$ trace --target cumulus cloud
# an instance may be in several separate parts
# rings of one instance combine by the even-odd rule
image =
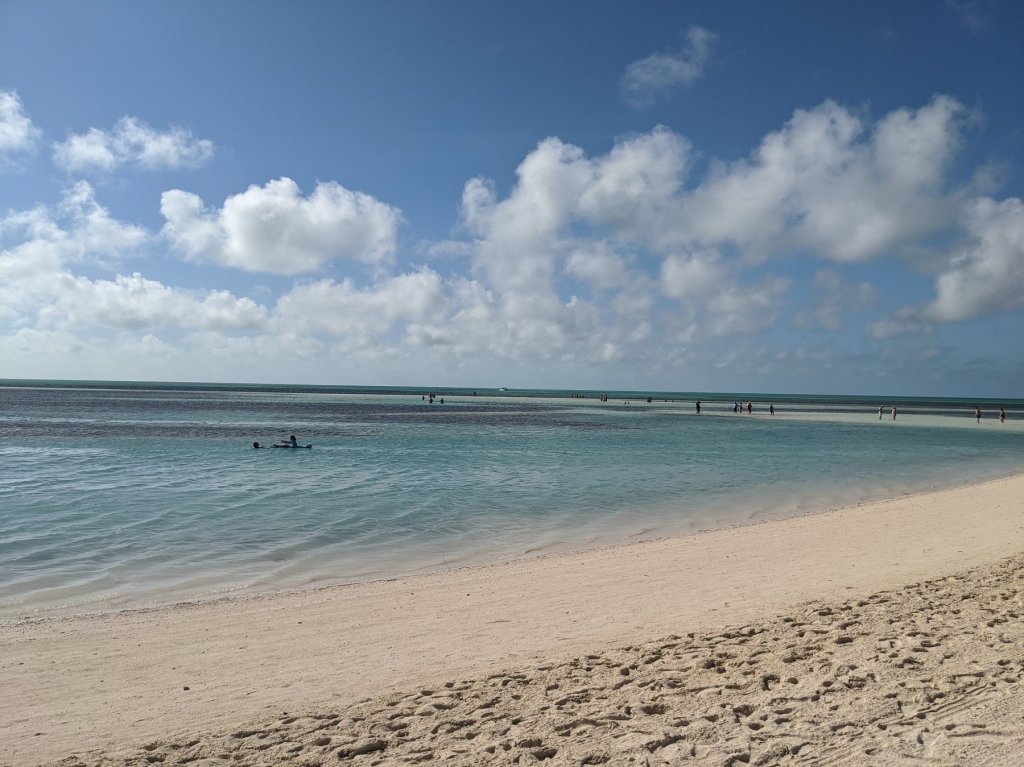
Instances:
[[[810,110],[797,110],[783,127],[766,135],[749,158],[728,164],[714,162],[706,177],[688,187],[693,151],[688,141],[665,127],[620,139],[606,155],[588,157],[582,149],[555,138],[544,139],[519,165],[515,187],[502,199],[488,179],[471,179],[463,189],[462,227],[470,236],[470,257],[475,275],[490,295],[500,328],[555,325],[536,335],[538,345],[553,349],[572,329],[586,326],[564,320],[585,315],[606,333],[627,315],[647,322],[660,297],[677,301],[687,337],[761,332],[777,319],[791,282],[768,273],[753,282],[743,277],[743,269],[764,259],[798,254],[843,264],[912,254],[924,238],[946,231],[961,201],[960,191],[947,189],[948,166],[960,147],[968,113],[956,100],[940,95],[918,109],[896,109],[874,122],[830,100]],[[815,285],[823,299],[801,322],[837,330],[846,313],[865,308],[875,295],[868,284],[845,285],[836,271],[819,271]],[[574,284],[606,295],[599,304],[572,303]]]
[[[715,294],[731,276],[727,268],[717,252],[705,253],[671,254],[662,263],[660,279],[661,288],[665,295],[678,299],[698,299]]]
[[[960,145],[967,112],[952,98],[938,96],[921,108],[895,110],[872,124],[831,100],[809,110],[797,110],[784,127],[765,136],[751,157],[731,164],[717,163],[697,185],[686,187],[693,157],[690,143],[665,127],[620,139],[607,155],[590,158],[579,148],[555,138],[544,139],[520,164],[514,189],[502,200],[487,179],[471,179],[465,186],[462,203],[462,226],[473,237],[471,255],[474,271],[505,307],[528,304],[517,295],[530,293],[532,310],[557,306],[561,276],[572,277],[599,290],[610,290],[611,283],[634,284],[643,259],[633,262],[630,275],[624,275],[621,254],[635,248],[661,260],[658,275],[662,296],[691,302],[735,289],[738,264],[801,253],[831,261],[853,263],[912,252],[924,238],[947,230],[960,202],[959,191],[946,189],[947,170]],[[819,313],[818,321],[829,327],[840,318]],[[727,327],[753,327],[757,322],[727,322]],[[757,296],[776,296],[778,289],[756,292]]]
[[[0,326],[10,348],[24,359],[25,331],[31,329],[54,350],[77,338],[76,347],[94,353],[103,334],[117,333],[117,348],[164,349],[180,358],[198,359],[195,350],[226,357],[285,353],[293,357],[354,350],[366,359],[442,347],[453,355],[538,356],[549,358],[559,352],[574,353],[577,338],[596,335],[592,308],[582,301],[559,302],[544,295],[535,301],[524,293],[505,307],[498,306],[492,293],[473,280],[447,279],[427,267],[385,277],[376,272],[370,284],[324,279],[295,285],[269,307],[223,290],[187,290],[152,279],[138,272],[101,278],[74,272],[85,261],[92,271],[151,242],[146,230],[114,219],[96,200],[92,187],[83,181],[68,190],[59,204],[11,214],[0,220]],[[520,312],[535,315],[531,322],[516,322]]]
[[[251,330],[263,325],[267,317],[266,309],[248,298],[238,298],[225,291],[189,291],[176,289],[147,278],[136,272],[130,276],[118,275],[112,280],[90,279],[65,273],[58,275],[52,287],[52,301],[39,311],[39,325],[44,328],[64,328],[101,327],[135,330],[149,330],[169,327],[210,330]]]
[[[177,126],[161,133],[140,119],[126,116],[120,119],[111,131],[92,128],[81,134],[70,134],[66,141],[54,143],[53,154],[54,162],[60,167],[71,172],[110,172],[122,166],[129,165],[145,170],[196,168],[207,162],[213,156],[214,146],[210,140],[195,138],[189,130]]]
[[[134,252],[150,241],[150,235],[145,228],[117,220],[111,216],[109,210],[97,202],[93,187],[83,180],[66,190],[58,204],[52,207],[40,206],[27,211],[15,211],[0,219],[0,278],[12,279],[31,276],[43,278],[58,271],[68,262],[117,258]]]
[[[1010,310],[1024,306],[1024,201],[1014,197],[998,203],[988,197],[974,202],[967,212],[965,226],[969,240],[963,250],[953,258],[949,268],[936,279],[936,298],[924,310],[924,316],[939,321],[955,321],[981,315]]]
[[[188,191],[172,188],[161,196],[162,241],[187,260],[279,275],[304,275],[277,297],[257,300],[222,290],[185,290],[121,268],[118,262],[162,242],[145,229],[112,217],[85,181],[68,189],[59,203],[0,217],[0,324],[12,350],[34,336],[62,349],[79,334],[82,348],[93,348],[98,335],[116,336],[118,347],[183,354],[191,348],[237,360],[284,354],[295,360],[351,355],[353,360],[433,360],[433,365],[503,361],[508,369],[527,359],[550,367],[632,361],[646,365],[755,364],[743,336],[763,333],[779,321],[795,280],[810,299],[796,314],[796,328],[838,330],[849,315],[871,306],[876,297],[871,285],[848,280],[837,264],[919,255],[927,243],[958,241],[957,253],[936,268],[942,254],[930,252],[929,265],[937,274],[933,303],[902,309],[867,327],[874,338],[926,331],[935,323],[1020,307],[1024,293],[1021,200],[976,199],[964,208],[967,191],[948,187],[949,170],[969,115],[957,101],[940,95],[920,108],[897,109],[875,120],[830,101],[796,113],[741,161],[713,162],[704,177],[692,179],[695,152],[689,141],[664,126],[618,138],[605,154],[593,154],[552,136],[522,157],[512,189],[502,193],[486,178],[469,179],[463,190],[460,222],[451,241],[424,245],[417,253],[433,265],[395,268],[400,211],[374,198],[327,181],[306,194],[288,177],[253,186],[215,205]],[[92,168],[115,168],[126,161],[105,133],[83,133],[74,151]],[[369,265],[367,280],[332,278],[323,271],[342,258]],[[738,353],[732,362],[708,352],[722,336],[739,336],[723,346]],[[805,264],[819,261],[805,280]]]
[[[629,242],[642,242],[658,238],[666,223],[676,216],[679,195],[692,163],[692,147],[689,141],[663,126],[658,126],[648,133],[631,136],[619,140],[608,154],[591,162],[590,178],[578,202],[580,214],[594,226],[608,230],[618,239]]]
[[[629,64],[622,80],[623,93],[628,103],[637,107],[649,105],[676,87],[690,85],[703,75],[718,35],[696,25],[686,30],[684,46],[679,50],[671,53],[656,53]]]
[[[621,139],[608,154],[589,160],[581,149],[555,138],[545,139],[524,159],[517,170],[517,183],[506,199],[498,200],[490,181],[472,178],[465,186],[462,203],[463,224],[476,238],[474,266],[498,292],[541,291],[550,288],[561,258],[574,247],[571,227],[578,223],[588,226],[591,238],[599,239],[603,232],[619,246],[645,242],[658,234],[678,203],[676,198],[690,163],[690,144],[662,125],[650,132]],[[572,265],[573,272],[581,274],[583,255],[577,254]]]
[[[162,231],[169,242],[190,261],[214,263],[246,270],[291,275],[316,271],[333,259],[347,259],[373,264],[388,262],[393,258],[401,215],[398,210],[366,194],[349,190],[334,182],[319,183],[309,197],[303,197],[297,184],[289,178],[281,178],[228,197],[220,210],[208,210],[198,195],[180,190],[169,190],[161,196],[161,211],[166,221]]]
[[[709,335],[716,336],[756,333],[767,330],[773,325],[784,302],[784,295],[790,282],[786,279],[769,276],[754,284],[746,285],[733,285],[726,287],[710,297],[707,309],[707,322]]]
[[[860,118],[831,100],[811,110],[798,110],[782,130],[768,134],[750,159],[716,167],[685,202],[679,235],[711,243],[733,243],[751,257],[764,257],[774,253],[804,249],[815,255],[839,262],[857,262],[897,251],[946,226],[957,200],[942,188],[944,172],[960,144],[964,110],[956,100],[941,95],[916,111],[901,109],[885,115],[870,133]]]
[[[190,291],[173,288],[135,273],[130,276],[117,275],[112,279],[96,279],[74,274],[73,269],[85,262],[94,268],[107,266],[108,262],[134,254],[153,239],[145,228],[115,219],[96,199],[94,189],[85,181],[67,189],[58,205],[11,213],[0,220],[0,303],[4,308],[0,320],[10,327],[72,332],[100,328],[151,330],[165,327],[224,330],[253,329],[266,321],[266,309],[247,298],[238,298],[223,290]]]
[[[360,289],[350,278],[340,282],[327,279],[296,286],[278,300],[274,319],[281,327],[294,331],[318,332],[340,337],[345,335],[363,345],[371,344],[398,324],[440,322],[448,306],[441,277],[431,269],[417,271],[387,278],[370,287]]]
[[[777,316],[788,282],[769,276],[754,285],[740,281],[737,267],[711,247],[691,249],[673,244],[684,237],[677,227],[688,196],[683,186],[690,168],[690,143],[660,125],[649,133],[621,138],[606,155],[588,158],[581,149],[553,138],[544,140],[519,165],[516,184],[505,199],[499,199],[492,183],[480,178],[467,182],[463,197],[463,227],[474,237],[471,257],[475,273],[489,292],[492,334],[502,339],[501,354],[566,355],[598,360],[641,352],[635,345],[659,342],[652,314],[664,296],[679,301],[679,310],[707,324],[706,335],[760,332]],[[582,286],[601,298],[597,304],[584,300],[574,292]],[[651,259],[662,255],[660,270],[649,266]],[[697,335],[692,324],[688,336]]]
[[[488,357],[512,359],[592,358],[600,333],[594,306],[575,298],[563,304],[547,295],[518,294],[503,303],[478,281],[461,278],[446,280],[431,269],[421,269],[383,279],[369,286],[360,286],[350,279],[339,281],[327,279],[297,285],[279,299],[270,324],[276,333],[320,338],[338,353],[351,352],[374,357],[442,348],[451,357]],[[601,354],[608,354],[608,338],[603,339]]]
[[[567,274],[597,291],[605,291],[621,289],[633,279],[628,258],[616,252],[604,242],[593,242],[573,249],[566,258],[564,268]]]
[[[17,93],[12,91],[0,90],[0,169],[9,163],[17,154],[33,152],[42,133],[34,125],[25,112],[23,105]]]
[[[591,169],[580,148],[547,138],[517,168],[518,184],[506,199],[498,201],[491,182],[481,179],[472,179],[465,185],[462,204],[464,226],[477,237],[473,258],[474,269],[497,291],[509,294],[550,292],[558,258],[564,246],[563,231],[573,216],[579,198],[591,177]]]
[[[658,192],[646,188],[645,178],[657,178],[661,171],[647,160],[669,133],[661,128],[656,133],[624,140],[619,151],[591,161],[581,149],[553,138],[542,141],[519,165],[516,185],[505,199],[498,199],[491,182],[474,178],[465,185],[462,207],[464,228],[473,236],[471,262],[476,279],[473,290],[463,285],[463,299],[472,301],[472,312],[457,312],[451,321],[459,326],[458,348],[468,340],[497,357],[605,359],[619,355],[618,330],[602,318],[602,309],[572,293],[580,286],[599,292],[619,290],[640,290],[621,252],[614,242],[603,242],[592,230],[605,228],[614,241],[621,233],[611,209],[615,198],[627,204],[650,194],[653,203]],[[486,319],[485,326],[462,322],[468,315]],[[629,157],[633,144],[646,147]],[[590,232],[573,233],[575,226],[587,227]]]
[[[412,348],[441,348],[454,355],[487,354],[493,358],[598,361],[638,355],[668,359],[666,347],[727,335],[760,333],[773,326],[786,303],[792,280],[761,270],[753,280],[746,272],[752,262],[795,254],[842,263],[911,254],[925,237],[947,232],[962,195],[946,188],[949,164],[960,144],[967,113],[957,101],[940,95],[921,108],[896,110],[873,122],[831,101],[796,113],[782,128],[767,135],[749,158],[730,164],[715,164],[705,177],[688,187],[693,151],[687,140],[664,127],[618,139],[607,154],[589,157],[582,149],[555,138],[544,139],[519,164],[515,186],[501,197],[489,179],[471,178],[463,189],[460,225],[465,238],[428,249],[427,255],[468,258],[472,273],[464,279],[422,270],[367,286],[327,280],[297,286],[276,307],[280,323],[369,348],[385,339]],[[797,327],[840,328],[847,314],[869,307],[876,295],[869,283],[847,283],[836,269],[822,269],[812,278],[818,304],[797,315]],[[189,219],[193,225],[174,233],[192,251],[218,251],[226,240],[223,213],[208,214],[195,196],[164,200],[192,205],[188,216],[164,210],[170,225]],[[920,311],[896,315],[869,328],[878,337],[929,324]]]
[[[660,285],[662,293],[679,301],[681,309],[690,320],[702,319],[703,333],[710,336],[757,333],[770,327],[781,309],[789,281],[769,275],[758,283],[741,284],[736,266],[728,264],[716,251],[668,255],[661,264]],[[696,336],[699,326],[691,322],[686,331],[687,336]]]
[[[930,333],[935,323],[962,321],[976,317],[1015,310],[1024,306],[1024,201],[1014,198],[998,201],[986,197],[968,201],[963,212],[962,229],[964,236],[948,257],[947,265],[935,279],[935,298],[927,304],[901,307],[889,316],[869,324],[868,331],[873,338],[885,339],[904,334]]]

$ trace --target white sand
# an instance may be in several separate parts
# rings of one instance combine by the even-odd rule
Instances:
[[[0,625],[0,763],[35,764],[77,755],[65,763],[279,763],[287,758],[306,763],[404,764],[450,757],[455,764],[644,764],[786,763],[902,764],[909,758],[939,764],[1024,762],[1024,559],[1024,475],[973,486],[846,508],[822,514],[682,537],[433,575],[242,600]]]

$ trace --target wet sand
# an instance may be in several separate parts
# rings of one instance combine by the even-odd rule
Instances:
[[[407,764],[445,760],[455,764],[800,764],[1012,763],[1024,757],[1024,475],[991,482],[726,530],[423,576],[295,593],[104,615],[16,622],[0,625],[0,763],[131,764]]]

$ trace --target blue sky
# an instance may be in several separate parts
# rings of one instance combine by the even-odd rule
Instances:
[[[745,391],[1021,397],[1024,356],[1024,5],[1016,2],[386,2],[0,2],[0,377]]]

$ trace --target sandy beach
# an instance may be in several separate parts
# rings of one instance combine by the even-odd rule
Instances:
[[[266,596],[105,615],[16,621],[0,625],[0,764],[126,764],[521,764],[1012,764],[1024,758],[1024,475],[744,527],[430,575]]]

